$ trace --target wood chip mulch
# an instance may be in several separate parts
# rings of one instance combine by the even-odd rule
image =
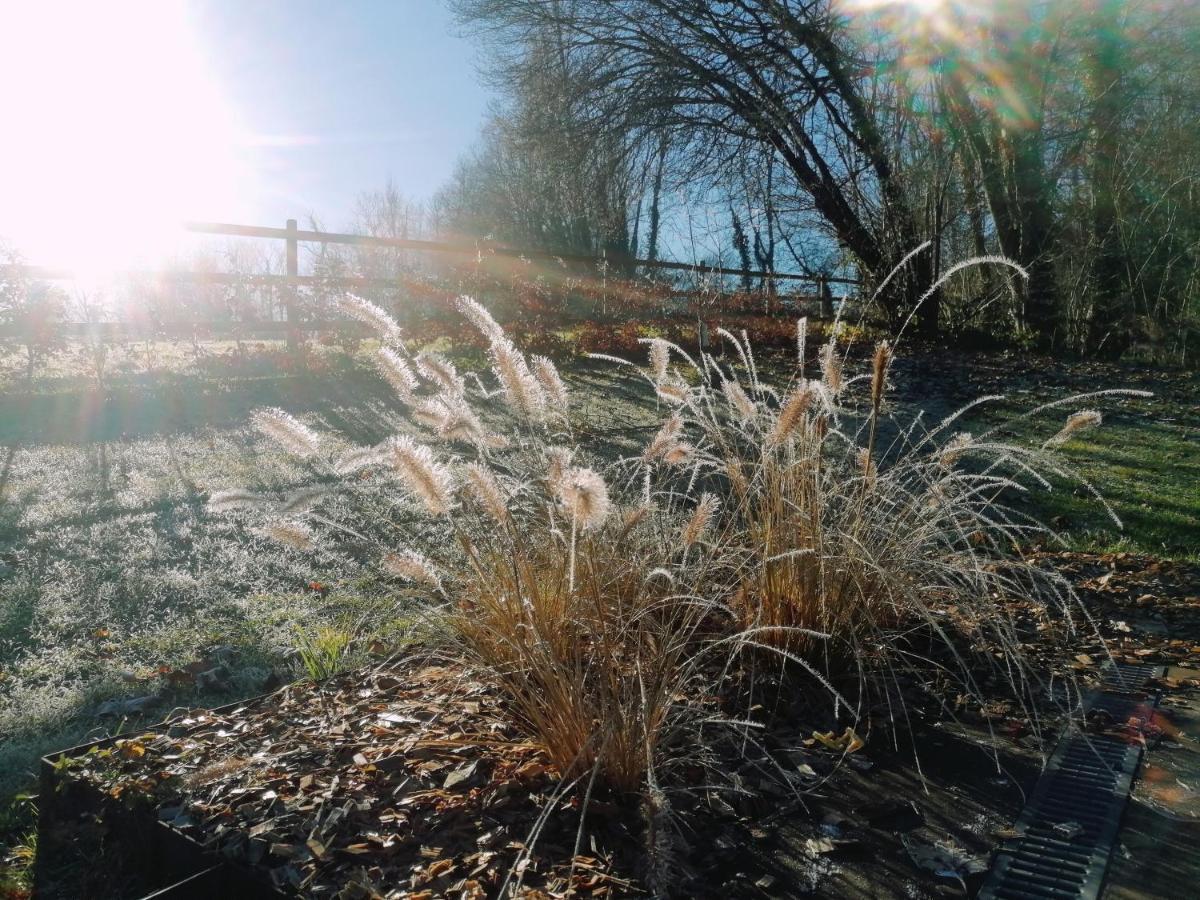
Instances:
[[[172,721],[168,729],[118,741],[111,749],[85,756],[71,774],[100,785],[113,799],[153,805],[160,820],[227,858],[264,868],[280,890],[305,896],[440,898],[496,896],[506,879],[521,882],[526,896],[621,896],[631,892],[631,880],[621,876],[622,855],[605,848],[622,843],[620,820],[604,802],[591,805],[588,839],[573,856],[579,825],[579,798],[573,794],[559,798],[560,779],[537,748],[519,738],[497,713],[498,697],[457,668],[411,663],[372,673],[339,676],[319,684],[299,683],[223,714],[200,710]],[[529,838],[540,817],[545,819],[535,842]]]

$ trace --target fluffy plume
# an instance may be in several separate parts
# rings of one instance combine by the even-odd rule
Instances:
[[[449,472],[435,460],[429,448],[415,442],[407,436],[396,436],[388,442],[388,454],[392,464],[412,494],[420,500],[431,514],[437,516],[445,515],[449,511],[451,490],[451,478]]]
[[[407,403],[413,402],[413,393],[418,385],[418,381],[405,359],[389,347],[384,347],[379,350],[376,358],[377,366],[381,374],[393,388],[400,399]]]
[[[320,439],[317,433],[283,410],[275,408],[268,408],[256,412],[252,417],[252,423],[256,429],[285,450],[301,458],[309,458],[317,454],[320,448]]]
[[[722,390],[729,404],[743,421],[751,420],[756,416],[757,408],[747,395],[744,390],[736,380],[730,379],[722,382]]]
[[[822,348],[820,358],[823,377],[825,385],[834,397],[839,395],[844,385],[843,379],[842,362],[837,350],[836,344],[832,339]]]
[[[661,458],[677,441],[683,430],[684,422],[682,416],[676,412],[671,415],[662,426],[647,446],[642,456],[643,460],[649,462]]]
[[[1049,447],[1059,447],[1076,434],[1099,427],[1103,418],[1098,410],[1083,410],[1069,415],[1061,430],[1048,440],[1044,446]]]
[[[682,529],[680,536],[681,545],[686,548],[698,542],[704,535],[712,524],[714,518],[720,507],[720,501],[713,493],[705,492],[701,496],[693,513]]]
[[[491,470],[480,463],[472,462],[463,467],[463,483],[485,511],[497,522],[503,524],[509,519],[509,512],[504,493]]]
[[[455,396],[460,396],[464,393],[465,387],[463,380],[452,363],[437,353],[426,351],[416,356],[416,363],[423,376],[439,384],[444,391]]]
[[[856,453],[856,462],[857,466],[862,472],[869,484],[874,484],[876,473],[876,468],[869,449],[866,447],[860,447]]]
[[[427,401],[414,406],[411,412],[413,421],[436,433],[441,440],[480,445],[487,442],[483,426],[472,410],[458,397],[448,396]]]
[[[649,363],[655,384],[661,384],[667,380],[670,351],[668,342],[660,338],[653,338],[648,340],[649,346]]]
[[[312,529],[304,522],[284,521],[270,522],[257,531],[260,535],[275,542],[299,550],[309,550],[316,544]]]
[[[446,404],[446,415],[438,429],[438,434],[443,440],[478,445],[484,442],[485,436],[483,427],[477,417],[465,403]]]
[[[401,329],[394,319],[379,306],[363,298],[348,293],[338,301],[337,306],[342,313],[364,324],[374,332],[381,341],[402,347]]]
[[[235,490],[220,491],[212,495],[208,501],[207,506],[210,511],[219,512],[235,509],[254,508],[261,507],[270,502],[268,498],[260,494],[245,490]]]
[[[656,385],[656,393],[659,398],[670,404],[678,406],[686,402],[687,398],[687,390],[685,386],[675,383],[668,382]]]
[[[441,580],[435,567],[430,560],[416,551],[406,550],[402,551],[390,551],[382,557],[381,564],[384,571],[391,575],[436,588],[440,587]]]
[[[784,444],[801,422],[813,398],[813,390],[807,382],[802,381],[785,399],[780,411],[767,436],[765,443],[769,449]]]
[[[584,530],[592,530],[602,524],[609,512],[610,503],[606,484],[600,475],[590,468],[578,467],[571,467],[564,472],[557,486],[557,496],[571,514],[575,522]]]
[[[325,486],[314,486],[295,490],[286,495],[277,512],[286,515],[298,515],[310,510],[332,493],[331,489]]]
[[[464,317],[469,321],[492,343],[504,340],[503,330],[488,310],[472,297],[464,295],[458,298],[457,307]]]
[[[432,431],[437,432],[442,428],[448,417],[449,413],[447,405],[440,399],[431,399],[415,405],[410,412],[411,419],[416,423]]]
[[[339,474],[345,475],[352,474],[381,461],[380,447],[358,447],[347,451],[338,458],[335,464],[335,471]]]
[[[938,455],[938,462],[948,468],[956,464],[973,442],[973,436],[967,432],[959,432],[952,437],[941,449]]]
[[[547,469],[547,481],[552,491],[557,492],[560,484],[571,463],[573,454],[570,450],[560,447],[551,447],[546,451]]]
[[[621,523],[621,531],[626,534],[634,529],[646,519],[653,512],[654,507],[649,504],[644,503],[637,506],[626,509],[622,516]]]
[[[491,350],[493,369],[500,383],[505,400],[512,409],[532,420],[538,421],[545,413],[546,395],[541,386],[531,373],[521,353],[507,339],[493,344]]]
[[[886,377],[892,356],[892,348],[888,341],[880,341],[876,347],[872,362],[871,381],[871,404],[877,410],[881,404],[884,392]]]
[[[684,442],[678,442],[669,448],[663,455],[663,460],[667,465],[676,466],[682,466],[689,462],[693,457],[695,449],[691,444]]]
[[[540,385],[558,413],[565,416],[568,405],[568,394],[566,386],[553,362],[545,356],[534,356],[532,359],[535,376]]]

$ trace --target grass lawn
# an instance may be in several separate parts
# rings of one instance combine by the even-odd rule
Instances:
[[[350,545],[314,559],[258,538],[246,517],[209,515],[203,505],[210,492],[239,487],[282,492],[311,482],[312,474],[253,438],[245,425],[252,409],[275,404],[359,443],[375,442],[402,427],[386,387],[362,361],[328,349],[315,356],[314,371],[281,371],[274,355],[240,356],[224,345],[209,355],[162,347],[112,373],[100,389],[81,372],[60,365],[28,385],[11,369],[0,407],[0,798],[29,786],[39,754],[128,727],[136,706],[123,701],[151,696],[144,719],[159,720],[172,706],[205,705],[258,693],[274,678],[297,677],[297,630],[330,625],[350,635],[352,652],[366,653],[369,634],[391,647],[402,641],[406,601],[376,580]],[[1065,452],[1125,522],[1119,532],[1086,490],[1059,484],[1030,510],[1064,530],[1067,542],[1084,549],[1122,549],[1175,558],[1200,559],[1200,377],[988,357],[902,356],[893,377],[899,417],[924,408],[933,423],[978,394],[1005,394],[1005,399],[973,411],[962,428],[976,433],[1049,399],[1113,386],[1154,390],[1154,399],[1088,401],[1105,412],[1105,426],[1069,443]],[[604,364],[580,362],[564,367],[587,437],[634,450],[643,444],[658,417],[652,400]],[[410,544],[433,539],[394,497],[373,497],[380,520],[363,528],[399,529]],[[1005,439],[1042,440],[1055,432],[1074,404],[1021,422]],[[188,667],[214,669],[211,679],[176,677],[169,692],[161,686]]]

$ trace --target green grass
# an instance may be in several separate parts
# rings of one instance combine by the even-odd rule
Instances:
[[[1063,407],[1026,421],[1005,432],[1005,436],[1033,444],[1055,433],[1069,412],[1093,406],[1104,413],[1103,425],[1068,442],[1060,452],[1105,499],[1122,523],[1119,529],[1092,494],[1076,483],[1055,483],[1052,491],[1035,493],[1022,507],[1044,522],[1055,525],[1070,548],[1100,552],[1123,551],[1191,561],[1200,560],[1200,409],[1182,399],[1193,388],[1200,397],[1200,378],[1180,374],[1184,391],[1157,392],[1152,399],[1101,399]],[[1015,401],[1007,400],[965,424],[966,430],[982,430],[1052,398],[1070,395],[1082,386],[1076,384],[1048,385]],[[1155,390],[1154,379],[1141,372],[1125,380],[1133,386]]]
[[[1082,473],[1103,494],[1125,526],[1120,530],[1098,512],[1093,498],[1064,488],[1044,497],[1039,504],[1042,517],[1053,520],[1063,516],[1072,545],[1079,549],[1122,550],[1194,561],[1200,560],[1200,457],[1194,428],[1190,435],[1182,428],[1122,419],[1068,446],[1065,451]]]

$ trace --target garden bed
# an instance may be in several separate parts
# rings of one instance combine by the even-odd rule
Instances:
[[[985,751],[984,728],[930,726],[915,736],[867,734],[867,746],[848,756],[813,738],[811,727],[781,723],[777,704],[770,743],[761,752],[731,747],[714,771],[687,771],[661,786],[670,806],[669,828],[654,835],[644,805],[579,784],[567,790],[541,753],[502,723],[496,696],[460,669],[413,660],[396,666],[292,685],[266,697],[217,710],[188,713],[157,727],[47,758],[44,828],[77,828],[83,811],[103,823],[106,875],[82,885],[53,880],[65,870],[63,848],[46,847],[39,862],[48,876],[38,896],[136,896],[203,872],[230,897],[280,894],[307,896],[486,897],[518,884],[528,896],[643,896],[651,879],[670,877],[679,895],[731,897],[814,896],[959,896],[976,886],[988,854],[1016,813],[1039,767],[1033,744],[1015,732]],[[928,862],[938,843],[952,848],[950,869]]]

